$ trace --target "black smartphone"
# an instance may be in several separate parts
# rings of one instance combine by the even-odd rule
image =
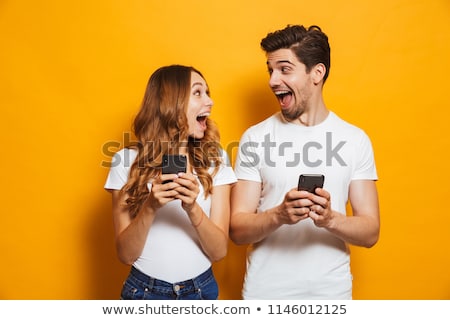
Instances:
[[[186,172],[187,164],[187,157],[184,155],[174,154],[170,154],[168,155],[163,155],[162,168],[162,174],[177,174],[180,172]],[[171,180],[166,180],[162,183],[165,184],[171,182]]]
[[[298,185],[298,190],[305,190],[311,193],[315,193],[315,189],[318,188],[323,188],[324,180],[324,175],[320,174],[301,174],[299,178]]]
[[[162,174],[176,174],[180,172],[186,172],[187,166],[187,158],[185,155],[175,154],[169,154],[167,155],[163,155],[162,168]]]

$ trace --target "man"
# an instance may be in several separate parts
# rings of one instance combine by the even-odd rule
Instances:
[[[330,67],[330,49],[327,37],[318,26],[305,27],[298,25],[289,25],[284,29],[268,34],[261,42],[261,46],[266,53],[270,87],[278,100],[280,111],[245,131],[241,139],[234,170],[239,180],[232,190],[232,212],[230,230],[231,239],[237,244],[251,244],[248,253],[247,268],[243,290],[243,299],[352,299],[352,279],[348,244],[370,248],[378,241],[380,225],[378,199],[376,185],[377,175],[371,143],[364,131],[344,121],[326,107],[322,92]],[[325,176],[324,188],[316,188],[314,192],[298,191],[297,185],[300,174],[321,174]],[[352,214],[346,215],[346,203],[350,201]]]

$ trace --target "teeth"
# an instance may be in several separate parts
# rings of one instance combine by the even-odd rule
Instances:
[[[279,91],[275,92],[275,95],[280,96],[278,95],[283,95],[291,93],[290,92],[286,90],[287,91]]]
[[[196,117],[206,117],[210,116],[210,113],[208,112],[200,114]]]

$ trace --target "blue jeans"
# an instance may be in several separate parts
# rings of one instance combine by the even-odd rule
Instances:
[[[216,300],[218,297],[218,286],[211,268],[210,268],[198,276],[192,279],[175,283],[171,283],[151,277],[143,273],[134,267],[131,267],[131,270],[123,286],[121,294],[121,299],[126,300]]]

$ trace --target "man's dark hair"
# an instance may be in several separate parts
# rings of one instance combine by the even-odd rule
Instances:
[[[270,53],[280,49],[291,49],[297,57],[299,61],[306,65],[306,72],[310,72],[311,68],[320,63],[324,64],[326,68],[326,72],[323,79],[325,82],[329,74],[330,66],[330,48],[327,35],[323,33],[320,27],[313,25],[307,29],[302,25],[287,25],[287,27],[268,34],[261,42],[261,47],[266,53]]]

